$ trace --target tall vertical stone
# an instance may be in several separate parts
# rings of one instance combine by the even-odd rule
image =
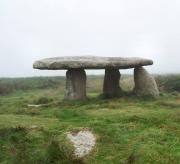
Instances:
[[[155,98],[159,96],[159,92],[155,79],[142,67],[136,67],[134,70],[134,76],[135,86],[134,91],[137,96],[144,96],[155,97]]]
[[[69,69],[66,73],[66,88],[65,99],[74,100],[81,100],[86,99],[86,74],[84,70],[85,69]]]
[[[120,95],[121,91],[121,89],[119,85],[119,81],[121,76],[119,70],[120,69],[114,68],[109,68],[105,69],[105,74],[103,88],[103,95],[108,98],[116,97]]]

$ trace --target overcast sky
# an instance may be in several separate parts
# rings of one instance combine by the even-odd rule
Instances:
[[[64,71],[49,71],[33,70],[32,65],[34,61],[40,59],[48,57],[84,55],[115,56],[130,57],[135,56],[140,57],[149,58],[154,60],[154,65],[147,68],[152,73],[180,73],[180,0],[0,0],[0,77],[30,76],[47,75],[63,75]],[[97,73],[95,70],[88,73]]]

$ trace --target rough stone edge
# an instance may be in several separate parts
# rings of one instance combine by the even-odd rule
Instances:
[[[153,61],[149,59],[147,59],[136,57],[125,57],[127,58],[119,57],[106,57],[86,56],[69,56],[67,57],[63,57],[47,58],[40,60],[34,62],[33,67],[34,69],[55,70],[75,69],[77,68],[90,69],[104,69],[110,67],[122,69],[127,69],[134,68],[138,66],[143,66],[152,65],[153,63]],[[63,61],[65,58],[67,60]],[[124,66],[119,66],[119,65],[123,65]],[[61,60],[61,58],[62,59],[62,63]],[[82,62],[80,61],[81,59],[82,61]],[[98,60],[99,62],[99,63],[97,62]],[[87,62],[86,63],[86,64],[83,63]],[[122,61],[117,61],[120,60]],[[121,64],[119,63],[122,62]]]
[[[95,141],[95,143],[91,150],[90,150],[88,154],[87,154],[82,157],[78,157],[78,156],[74,154],[74,157],[78,159],[81,159],[88,155],[95,149],[97,142],[97,137],[98,139],[97,135],[92,132],[93,131],[88,128],[84,128],[78,127],[80,128],[74,129],[70,130],[72,131],[66,132],[66,136],[68,140],[72,145],[74,148],[75,148],[73,143],[68,136],[68,134],[72,133],[76,133],[76,134],[80,132],[81,131],[87,131],[91,132],[94,137]]]
[[[157,83],[154,77],[143,67],[136,67],[134,70],[134,83],[135,83],[134,89],[133,91],[135,95],[139,97],[142,97],[149,98],[147,97],[152,98],[158,98],[160,94]],[[144,73],[145,73],[147,79],[148,76],[148,78],[151,82],[153,86],[152,86],[154,91],[150,93],[148,90],[150,89],[148,88],[145,89],[149,92],[146,93],[143,93],[145,90],[144,88],[143,90],[143,83],[142,86],[142,90],[143,92],[141,93],[140,91],[138,94],[139,89],[141,92],[141,88],[136,88],[136,81],[135,77],[137,74],[137,72],[135,72],[136,71],[142,71],[141,74]],[[148,82],[146,81],[145,81],[146,83]]]

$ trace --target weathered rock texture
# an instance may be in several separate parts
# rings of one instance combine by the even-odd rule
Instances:
[[[142,66],[152,65],[154,61],[147,59],[137,58],[107,57],[85,56],[71,56],[67,57],[63,57],[49,58],[37,61],[34,63],[33,67],[37,69],[60,70],[67,69],[66,78],[66,88],[65,99],[76,100],[78,99],[81,100],[86,98],[86,75],[84,69],[105,69],[105,73],[103,89],[103,95],[110,98],[115,97],[120,96],[122,91],[119,85],[120,75],[119,69],[135,68],[134,74],[135,86],[135,90],[134,88],[135,93],[139,96],[148,96],[157,97],[159,94],[158,88],[154,79],[149,74]]]
[[[121,92],[121,89],[119,85],[119,81],[121,76],[119,70],[120,69],[112,68],[108,68],[110,69],[105,69],[105,74],[103,88],[103,95],[108,98],[115,97],[119,96]]]
[[[69,69],[66,74],[66,88],[65,99],[74,100],[81,100],[86,99],[86,74],[84,70],[82,69]]]
[[[51,70],[68,69],[80,68],[83,69],[102,69],[109,68],[109,67],[121,69],[134,68],[138,66],[152,65],[153,63],[153,61],[151,60],[139,58],[133,58],[111,57],[104,57],[86,56],[76,56],[74,57],[63,57],[49,58],[37,61],[34,63],[33,67],[37,69],[47,69]]]
[[[135,86],[134,91],[137,96],[146,96],[155,97],[155,98],[159,96],[159,92],[155,79],[142,67],[136,67],[134,70],[134,76]]]
[[[74,154],[79,158],[81,158],[90,153],[90,152],[95,145],[96,141],[96,139],[92,132],[91,132],[87,130],[85,131],[80,131],[76,133],[68,133],[67,136],[73,144],[73,145],[75,149]]]

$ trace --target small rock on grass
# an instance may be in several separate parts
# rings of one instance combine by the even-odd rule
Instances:
[[[75,149],[74,154],[79,158],[81,158],[88,154],[89,154],[89,153],[93,148],[96,142],[96,140],[95,136],[92,134],[93,133],[87,130],[82,130],[84,131],[74,132],[69,132],[67,135],[67,136],[73,144],[73,145]]]

